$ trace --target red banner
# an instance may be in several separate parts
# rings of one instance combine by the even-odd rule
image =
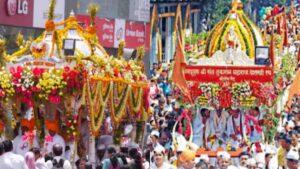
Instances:
[[[187,65],[185,71],[185,76],[187,81],[201,82],[205,83],[210,82],[216,83],[227,82],[240,82],[251,81],[268,82],[272,82],[273,80],[274,73],[272,67],[261,66],[245,67],[240,67],[232,66],[228,67],[224,66],[193,66]]]
[[[97,19],[96,21],[97,29],[97,33],[99,40],[100,44],[105,47],[112,47],[114,44],[114,35],[115,21],[111,19]]]
[[[140,46],[144,46],[147,51],[150,47],[150,24],[141,22],[126,21],[126,23],[122,26],[120,27],[125,31],[125,35],[124,37],[126,45],[125,47],[128,48],[135,49]],[[118,39],[114,37],[115,29],[117,29],[116,26],[117,23],[115,19],[98,18],[97,16],[95,23],[96,22],[97,33],[99,40],[99,42],[102,46],[107,47],[114,47],[116,42],[114,42]],[[77,18],[79,22],[83,23],[84,27],[88,26],[90,22],[90,17],[86,15],[77,15]]]
[[[126,22],[125,34],[126,48],[137,48],[135,47],[140,46],[145,45],[146,41],[146,24],[144,24],[132,22],[128,21],[130,22]]]

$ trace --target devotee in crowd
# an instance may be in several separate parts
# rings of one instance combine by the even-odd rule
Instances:
[[[25,156],[25,154],[33,147],[39,147],[38,141],[36,136],[35,136],[33,132],[34,128],[34,123],[33,112],[33,108],[31,107],[26,106],[26,104],[23,104],[23,106],[21,108],[24,113],[25,111],[25,116],[21,121],[21,133],[14,138],[13,143],[14,151],[15,153],[23,156],[24,158]]]
[[[2,154],[4,162],[5,165],[5,163],[8,164],[11,168],[18,169],[26,169],[28,168],[25,162],[25,161],[24,157],[18,154],[13,153],[13,144],[11,140],[7,140],[3,141],[3,143],[5,152],[6,153]]]
[[[47,154],[48,153],[52,153],[53,149],[53,146],[56,144],[60,145],[62,148],[62,153],[64,156],[65,152],[65,142],[63,138],[63,137],[58,134],[59,130],[59,127],[57,121],[47,121],[45,122],[48,132],[48,133],[45,137],[44,146]]]
[[[68,160],[63,157],[63,149],[62,145],[61,145],[57,143],[56,143],[51,147],[53,147],[52,150],[53,154],[53,158],[52,160],[48,160],[46,163],[49,169],[50,168],[56,168],[69,169],[73,168],[71,167],[71,163]]]

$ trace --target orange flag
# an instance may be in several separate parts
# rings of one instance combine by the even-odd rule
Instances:
[[[284,33],[283,42],[283,46],[286,47],[288,46],[288,30],[286,21],[287,19],[285,14],[284,16],[284,21],[283,19],[284,24],[283,22]]]
[[[281,32],[281,23],[280,25],[281,20],[280,17],[277,17],[277,34],[279,34],[280,36]]]
[[[173,82],[190,101],[192,102],[192,101],[189,89],[188,88],[184,74],[185,64],[186,66],[184,55],[183,49],[181,44],[180,41],[178,41],[174,57],[174,66],[172,74],[172,80]]]
[[[297,60],[297,64],[300,64],[300,46],[299,46]]]
[[[299,95],[300,93],[300,70],[298,70],[292,84],[291,85],[289,91],[288,103],[288,107],[290,107],[292,103],[292,98],[293,100],[294,95]]]

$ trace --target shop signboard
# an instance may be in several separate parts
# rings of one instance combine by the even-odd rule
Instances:
[[[34,0],[0,0],[0,24],[7,25],[17,26],[32,27],[33,21],[33,14],[34,4]]]

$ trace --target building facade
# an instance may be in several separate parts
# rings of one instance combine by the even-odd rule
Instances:
[[[199,12],[200,6],[201,4],[199,0],[198,1],[186,0],[188,1],[170,0],[151,0],[151,12],[153,17],[154,7],[156,4],[158,16],[158,23],[153,30],[151,36],[151,47],[150,58],[151,64],[160,61],[165,62],[169,62],[173,57],[175,49],[175,45],[173,33],[175,31],[174,27],[175,17],[178,5],[180,5],[181,12],[182,24],[185,22],[185,15],[189,5],[190,7],[190,18],[188,22],[189,27],[189,31],[193,33],[200,33],[201,20]],[[161,46],[162,56],[158,59],[158,51]],[[159,32],[159,34],[156,33]]]

